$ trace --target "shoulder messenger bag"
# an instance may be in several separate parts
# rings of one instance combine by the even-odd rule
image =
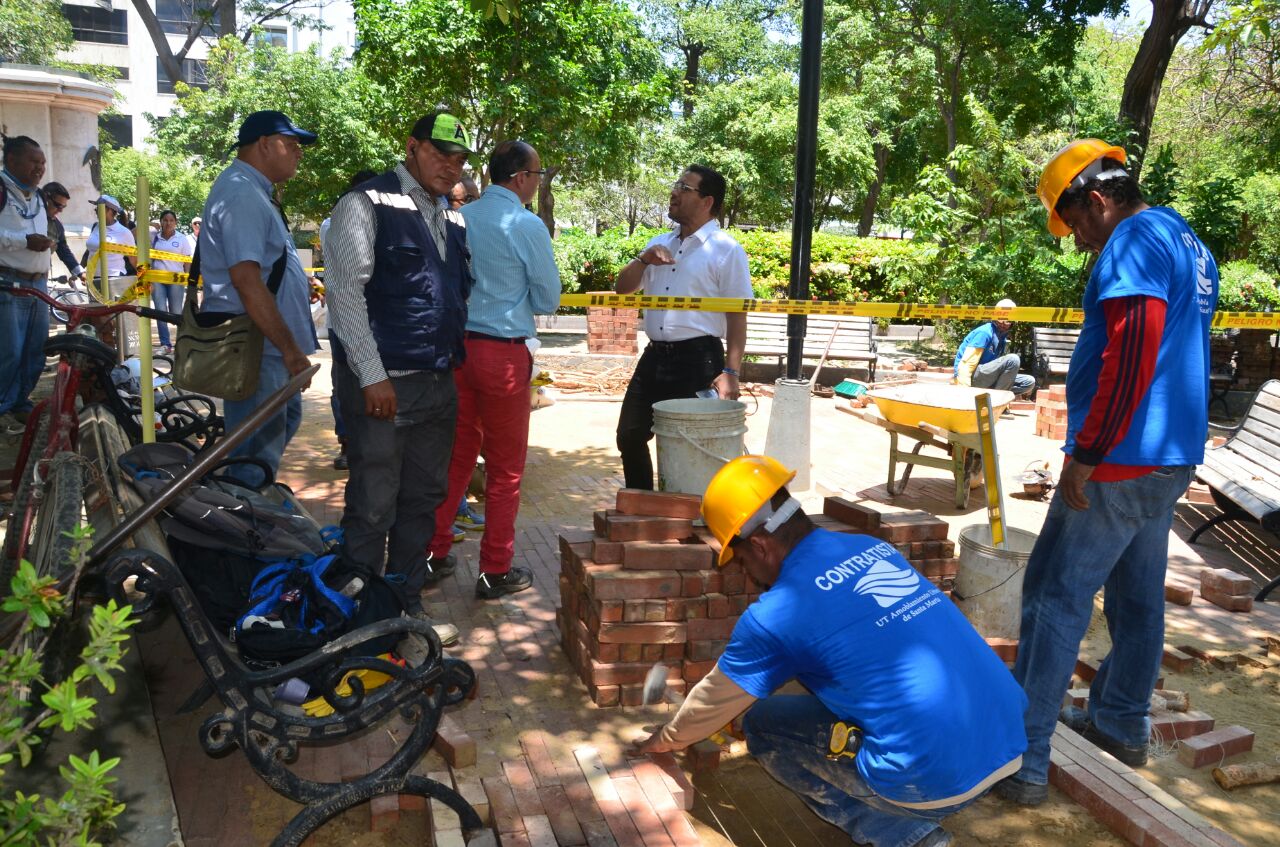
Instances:
[[[248,314],[224,312],[201,312],[198,306],[199,248],[198,242],[190,266],[186,298],[176,338],[172,379],[177,387],[191,392],[234,401],[248,399],[257,389],[263,352],[264,336]],[[272,267],[266,286],[274,299],[282,283],[288,253],[287,246]]]

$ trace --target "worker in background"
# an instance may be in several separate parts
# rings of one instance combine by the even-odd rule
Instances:
[[[1020,772],[997,787],[1002,797],[1029,806],[1046,800],[1051,740],[1058,719],[1127,765],[1138,767],[1147,761],[1149,703],[1160,668],[1164,639],[1164,586],[1173,509],[1202,460],[1208,423],[1209,329],[1219,290],[1216,260],[1184,220],[1172,209],[1149,206],[1125,166],[1126,151],[1096,139],[1083,139],[1064,147],[1045,165],[1037,193],[1049,213],[1049,231],[1058,238],[1074,234],[1077,249],[1098,253],[1083,299],[1084,322],[1067,377],[1068,426],[1062,475],[1025,573],[1020,638],[1015,674],[1030,702],[1025,717],[1028,749]],[[1088,710],[1059,710],[1094,609],[1094,596],[1105,586],[1103,609],[1112,646],[1091,683]]]
[[[1020,767],[1025,743],[1021,717],[1027,701],[1004,665],[962,614],[891,545],[876,538],[817,529],[784,487],[796,475],[771,457],[747,455],[727,462],[709,483],[701,506],[706,525],[722,545],[718,564],[739,563],[765,592],[743,612],[716,667],[694,688],[672,720],[633,747],[638,754],[677,750],[705,738],[747,709],[742,725],[751,754],[781,783],[800,795],[817,814],[841,828],[858,844],[931,847],[953,843],[938,821],[966,806]],[[795,678],[812,694],[775,695],[776,689]]]
[[[954,360],[954,379],[957,384],[975,387],[1010,391],[1019,396],[1027,394],[1035,388],[1035,377],[1019,373],[1020,360],[1017,354],[1007,352],[1007,338],[1012,322],[1006,319],[996,319],[983,323],[970,332],[961,343]],[[996,304],[997,309],[1016,309],[1016,303],[1007,297]]]

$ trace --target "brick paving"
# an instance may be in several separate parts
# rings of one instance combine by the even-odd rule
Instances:
[[[475,742],[476,763],[452,770],[454,784],[495,823],[502,844],[675,845],[699,844],[816,845],[846,843],[847,837],[821,820],[744,755],[738,744],[722,767],[681,784],[675,762],[665,769],[625,758],[625,742],[665,719],[673,707],[597,708],[560,647],[555,614],[559,600],[559,533],[591,534],[593,512],[615,506],[622,471],[612,441],[619,405],[604,398],[566,398],[533,416],[514,563],[532,569],[534,589],[495,602],[473,599],[478,534],[454,548],[461,562],[457,572],[423,596],[428,612],[461,628],[461,643],[449,653],[470,662],[479,680],[478,698],[448,713],[455,724]],[[209,705],[187,716],[173,713],[200,678],[173,624],[144,638],[145,661],[184,833],[191,845],[265,844],[297,809],[256,779],[239,752],[218,760],[207,759],[195,740]],[[885,494],[888,438],[882,430],[836,412],[829,401],[814,400],[814,488],[799,495],[810,513],[821,513],[821,497],[831,495],[929,511],[948,523],[952,539],[960,527],[986,520],[978,495],[956,509],[949,476],[918,467],[904,495],[892,499]],[[329,466],[337,445],[329,428],[326,374],[306,394],[305,426],[286,457],[281,474],[322,522],[336,522],[341,515],[344,475]],[[430,844],[432,817],[419,803],[383,801],[378,807],[360,806],[326,827],[309,844]],[[1222,649],[1246,650],[1263,630],[1280,631],[1273,620],[1227,612],[1197,598],[1190,607],[1170,606],[1170,643],[1212,641]],[[1264,543],[1242,545],[1233,524],[1208,535],[1194,550],[1175,538],[1171,548],[1171,574],[1196,583],[1205,561],[1259,578],[1279,565]],[[339,747],[302,751],[297,768],[306,774],[352,774],[387,756],[401,727],[392,724]],[[1001,459],[1006,479],[1032,461],[1056,460],[1056,444],[1032,434],[1034,415],[1025,413],[1000,423]],[[1028,843],[1035,831],[1034,815],[1020,819],[998,800],[988,798],[961,818],[1005,816],[1006,843]],[[1007,509],[1010,525],[1038,529],[1048,504],[1010,497]],[[768,420],[769,399],[749,400],[747,448],[762,449]],[[1205,506],[1182,506],[1176,533],[1185,538]],[[418,768],[423,774],[450,772],[444,757],[433,751]],[[455,835],[438,820],[435,844],[454,843]],[[1118,843],[1099,827],[1091,844]]]

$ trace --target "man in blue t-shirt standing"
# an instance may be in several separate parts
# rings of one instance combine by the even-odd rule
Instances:
[[[953,365],[954,380],[957,384],[976,387],[1010,391],[1019,396],[1029,393],[1035,386],[1034,377],[1019,373],[1020,359],[1017,354],[1007,352],[1007,338],[1012,322],[1007,319],[995,319],[981,324],[970,332],[962,342],[956,354]],[[1012,309],[1017,307],[1013,300],[1006,298],[996,304],[996,309]]]
[[[1049,212],[1049,231],[1060,237],[1073,233],[1078,249],[1099,253],[1083,298],[1084,322],[1067,380],[1068,424],[1062,478],[1027,566],[1024,584],[1020,642],[1015,674],[1029,698],[1025,721],[1029,747],[1020,773],[997,788],[1002,797],[1031,806],[1047,797],[1050,740],[1059,719],[1129,766],[1145,765],[1149,732],[1148,706],[1162,659],[1167,551],[1174,506],[1202,460],[1208,420],[1209,329],[1218,294],[1218,273],[1212,254],[1173,209],[1149,207],[1125,167],[1125,150],[1091,138],[1066,146],[1046,165],[1037,192]],[[1113,646],[1091,684],[1088,711],[1059,709],[1093,610],[1093,596],[1105,586],[1104,611]]]
[[[709,483],[701,508],[708,528],[722,544],[719,563],[738,562],[766,592],[744,612],[716,666],[692,691],[671,722],[634,746],[641,753],[677,750],[705,738],[747,709],[743,724],[750,751],[778,781],[797,792],[813,810],[861,844],[930,847],[951,844],[951,837],[937,822],[972,802],[1019,768],[1026,744],[1021,717],[1027,701],[1004,665],[953,604],[909,565],[892,545],[872,537],[817,530],[784,486],[796,475],[770,457],[748,455],[727,463]],[[812,695],[774,695],[774,690],[796,678]]]

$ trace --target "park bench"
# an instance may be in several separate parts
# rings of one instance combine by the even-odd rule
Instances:
[[[820,359],[831,345],[827,357],[829,361],[851,361],[865,363],[869,373],[869,381],[874,381],[877,359],[874,324],[871,318],[854,316],[809,315],[803,351],[804,359]],[[752,312],[747,315],[746,343],[744,352],[749,355],[777,356],[781,372],[788,349],[787,316],[783,314],[761,313]]]
[[[1210,424],[1210,431],[1229,436],[1223,445],[1205,450],[1205,458],[1195,474],[1209,488],[1214,502],[1222,512],[1195,529],[1188,542],[1195,543],[1199,536],[1211,527],[1231,521],[1256,523],[1272,533],[1280,532],[1280,380],[1269,380],[1259,389],[1242,420],[1234,426],[1226,427]],[[1260,591],[1255,599],[1262,601],[1280,582],[1279,576]]]
[[[1069,368],[1071,357],[1078,342],[1081,330],[1055,326],[1045,327],[1033,326],[1032,331],[1033,363],[1032,371],[1038,386],[1042,387],[1052,382],[1060,382],[1065,379]]]

